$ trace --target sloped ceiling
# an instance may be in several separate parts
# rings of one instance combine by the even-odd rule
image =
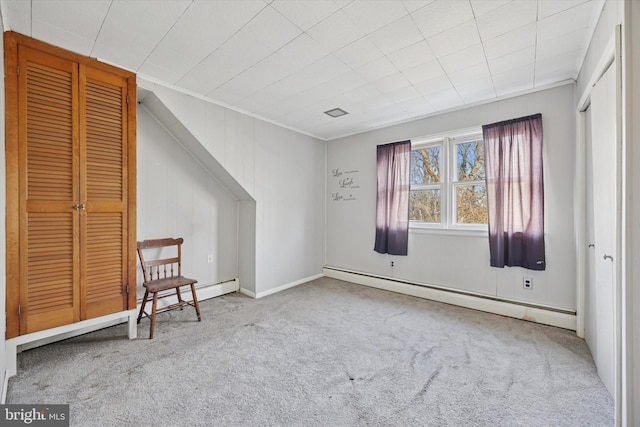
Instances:
[[[526,92],[576,78],[604,2],[598,0],[90,0],[0,0],[5,28],[126,68],[153,82],[160,83],[325,140],[332,139],[468,105]],[[324,111],[338,107],[350,114],[331,119]]]

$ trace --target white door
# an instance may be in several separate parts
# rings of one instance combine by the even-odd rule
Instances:
[[[592,189],[591,200],[587,199],[593,208],[592,215],[593,226],[590,231],[588,222],[587,238],[591,237],[589,252],[587,260],[593,263],[590,288],[586,293],[587,319],[585,323],[585,334],[601,379],[611,395],[615,398],[616,344],[616,276],[615,264],[619,260],[616,252],[617,228],[617,146],[616,123],[616,75],[614,63],[594,86],[591,93],[590,121],[591,127],[591,168],[591,183]]]

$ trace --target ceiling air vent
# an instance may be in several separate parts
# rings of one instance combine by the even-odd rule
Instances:
[[[349,114],[349,113],[345,111],[340,108],[336,108],[323,112],[326,114],[334,118],[336,118],[344,115]]]

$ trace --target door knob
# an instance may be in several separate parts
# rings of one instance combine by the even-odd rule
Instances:
[[[589,245],[588,243],[588,248],[592,248],[595,247],[595,244],[591,243]]]
[[[603,259],[610,259],[613,263],[613,257],[610,255],[604,254]]]

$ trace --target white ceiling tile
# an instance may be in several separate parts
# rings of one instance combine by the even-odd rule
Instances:
[[[445,110],[463,105],[464,103],[455,89],[452,88],[430,94],[424,97],[436,110]]]
[[[586,43],[584,31],[574,31],[574,32],[553,38],[540,39],[536,46],[536,59],[543,59],[554,56],[583,49],[586,45]]]
[[[398,51],[392,53],[387,56],[397,69],[401,71],[415,66],[424,63],[431,61],[435,59],[433,52],[425,40],[423,40]]]
[[[137,73],[141,76],[146,77],[150,76],[157,80],[173,84],[181,78],[184,74],[184,70],[178,68],[170,64],[166,65],[161,65],[151,61],[147,60],[142,66],[138,68]]]
[[[364,37],[334,52],[335,56],[339,58],[344,63],[353,69],[355,69],[362,65],[366,64],[382,57],[382,52],[366,37]]]
[[[110,0],[97,0],[89,2],[81,0],[67,0],[67,6],[73,9],[74,13],[70,14],[64,9],[58,8],[56,3],[49,0],[33,0],[32,19],[35,21],[47,21],[55,24],[56,27],[80,37],[95,41],[103,21],[105,15],[109,9],[111,2]]]
[[[434,60],[402,71],[402,74],[413,84],[417,84],[423,81],[431,79],[445,75],[445,72],[442,67],[439,61]]]
[[[590,25],[593,12],[593,5],[590,3],[584,3],[580,5],[556,14],[543,19],[539,20],[538,25],[538,39],[554,38],[569,33],[571,33],[579,29],[586,29]]]
[[[361,111],[376,111],[376,110],[392,108],[398,110],[400,109],[397,106],[394,101],[385,94],[382,94],[375,97],[369,99],[365,99],[358,103],[353,105],[347,105],[347,108],[353,108],[357,105]]]
[[[301,29],[305,31],[311,28],[338,10],[338,6],[334,3],[329,1],[310,1],[288,0],[274,0],[270,5]]]
[[[330,50],[326,48],[318,42],[305,33],[304,32],[279,50],[279,52],[290,60],[296,62],[301,67],[305,67],[323,58],[329,54]]]
[[[126,67],[133,69],[137,69],[178,19],[190,4],[190,0],[180,0],[172,1],[164,0],[160,2],[148,1],[125,2],[121,1],[112,3],[100,30],[92,56],[102,58],[106,61],[116,63],[123,58],[127,58]],[[138,18],[144,16],[144,21]],[[119,49],[126,52],[118,52]]]
[[[374,1],[366,0],[355,0],[342,9],[357,27],[366,34],[370,33],[398,19],[403,16],[407,15],[407,11],[402,4],[396,0],[378,0]]]
[[[424,96],[428,96],[434,93],[439,92],[450,89],[453,89],[451,82],[447,76],[443,75],[435,78],[424,81],[414,85],[414,86],[419,93]]]
[[[489,40],[500,35],[504,34],[536,21],[537,17],[537,2],[531,1],[513,1],[503,6],[493,10],[477,18],[477,25],[482,40]]]
[[[156,50],[167,48],[172,52],[178,51],[191,57],[202,59],[214,50],[222,45],[241,28],[254,18],[266,5],[262,2],[248,1],[216,0],[218,1],[199,1],[192,3],[163,39]]]
[[[411,86],[411,84],[402,74],[398,73],[386,77],[379,80],[373,83],[374,86],[384,94],[393,92],[394,91],[406,88]]]
[[[536,50],[534,46],[530,46],[520,50],[488,61],[489,67],[492,74],[502,73],[525,65],[533,64],[536,59]]]
[[[398,102],[397,105],[404,110],[414,115],[426,115],[431,113],[435,111],[435,110],[424,97],[420,96],[413,98],[409,99]]]
[[[441,57],[447,55],[457,52],[463,49],[480,43],[480,38],[474,21],[470,21],[434,36],[427,40],[430,46],[437,57]]]
[[[405,16],[391,23],[376,31],[368,36],[372,41],[383,53],[388,54],[396,51],[423,40],[422,34],[418,29],[413,20],[410,16]]]
[[[188,89],[201,93],[208,93],[219,86],[263,59],[272,53],[272,49],[260,43],[250,31],[245,31],[237,33],[220,48],[215,51],[186,74],[178,83]]]
[[[344,94],[344,98],[346,102],[345,105],[351,105],[357,103],[365,102],[377,97],[383,94],[372,84],[368,84],[349,91]]]
[[[318,84],[329,81],[338,76],[347,73],[351,69],[333,55],[329,55],[302,70],[299,74],[301,74],[310,81],[314,81]]]
[[[435,35],[471,20],[474,18],[469,1],[445,0],[437,0],[413,13],[414,20],[425,38],[429,38]]]
[[[543,19],[558,13],[582,4],[593,0],[555,0],[553,1],[538,1],[538,19]]]
[[[280,48],[294,39],[303,31],[293,24],[279,13],[273,7],[266,7],[244,27],[241,31],[251,31],[255,36],[262,43],[276,50]]]
[[[233,106],[243,98],[243,95],[235,91],[233,87],[220,87],[212,92],[210,96],[215,96],[216,100],[223,103],[227,105]]]
[[[441,65],[447,73],[451,73],[475,65],[486,62],[484,50],[482,44],[477,44],[443,57],[439,59]]]
[[[155,50],[138,69],[137,72],[142,74],[153,75],[158,72],[160,74],[155,77],[167,82],[174,84],[201,61],[203,58],[186,52],[176,51],[168,47],[163,47]],[[173,61],[177,56],[181,56],[181,61]]]
[[[355,27],[346,14],[341,9],[307,31],[307,34],[331,51],[337,50],[364,36],[364,32]]]
[[[398,72],[397,68],[385,57],[381,57],[381,58],[357,68],[356,72],[364,78],[367,82],[373,82],[392,74]]]
[[[94,45],[95,39],[85,37],[45,21],[34,20],[32,26],[33,27],[32,36],[37,39],[44,40],[53,45],[58,46],[65,46],[66,49],[88,56],[91,54]]]
[[[486,63],[482,63],[448,74],[450,80],[454,86],[462,85],[470,83],[484,79],[490,79],[490,73],[488,67]]]
[[[412,13],[434,2],[436,0],[402,0],[402,2],[405,6],[409,13]]]
[[[340,95],[346,91],[353,89],[358,86],[351,87],[346,90],[342,90],[332,84],[332,80],[313,87],[302,92],[298,95],[305,96],[309,101],[309,103],[316,102],[336,96]],[[366,83],[367,82],[362,82],[359,85]]]
[[[499,73],[493,73],[492,77],[497,96],[502,96],[515,93],[521,91],[533,89],[534,83],[534,77],[535,67],[533,63],[521,66]]]
[[[265,7],[265,3],[254,1],[243,1],[219,0],[214,2],[206,1],[196,1],[190,6],[148,57],[146,63],[141,66],[138,71],[147,74],[155,70],[162,74],[162,79],[174,84],[190,70],[215,50],[226,42],[235,33]],[[174,59],[180,57],[180,62]]]
[[[535,68],[535,87],[560,81],[577,78],[578,65],[583,57],[583,51],[574,51],[536,61]]]
[[[237,92],[241,98],[250,96],[252,92],[257,92],[266,87],[282,79],[283,77],[293,73],[296,69],[295,65],[286,58],[277,52],[271,55],[259,63],[237,75],[215,90],[223,89],[229,91],[231,90]]]
[[[470,0],[474,15],[477,18],[491,11],[503,6],[512,1],[513,0]]]
[[[401,88],[395,89],[391,92],[385,94],[394,102],[399,103],[412,99],[418,98],[422,98],[421,94],[412,86],[409,86]]]
[[[342,94],[362,86],[366,85],[368,82],[363,79],[357,72],[353,71],[350,71],[338,76],[323,84],[322,86],[326,86],[325,90],[332,90],[336,92],[336,94]]]
[[[494,38],[483,42],[486,55],[489,60],[515,52],[530,46],[535,46],[536,42],[536,24],[534,23]]]
[[[491,78],[484,78],[480,79],[477,79],[470,83],[455,86],[458,93],[463,100],[465,104],[467,104],[494,99],[496,95],[493,83]]]
[[[118,45],[117,47],[110,43],[98,43],[94,45],[93,51],[90,56],[94,57],[100,61],[113,64],[117,64],[119,67],[134,71],[135,71],[140,67],[141,57],[138,52],[121,49]]]

